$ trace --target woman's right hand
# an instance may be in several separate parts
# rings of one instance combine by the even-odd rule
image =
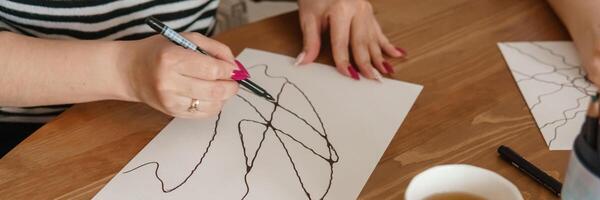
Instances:
[[[588,26],[587,29],[572,33],[573,39],[579,53],[584,68],[587,73],[588,78],[596,87],[600,88],[600,26]]]
[[[145,39],[131,42],[125,42],[121,58],[125,64],[124,78],[128,79],[130,99],[128,100],[143,102],[156,109],[174,117],[187,118],[198,118],[214,116],[220,112],[225,101],[237,93],[238,89],[238,84],[230,78],[234,69],[236,69],[231,51],[226,45],[197,33],[185,33],[184,36],[197,44],[202,44],[202,48],[215,58],[177,46],[160,35],[156,35]],[[195,112],[188,111],[193,99],[198,99],[200,103]]]
[[[567,1],[561,0],[548,0],[548,1],[557,13],[568,29],[572,37],[579,54],[579,56],[586,71],[588,76],[588,79],[593,82],[596,86],[600,88],[600,12],[597,11],[600,9],[600,1],[576,0],[571,0]]]

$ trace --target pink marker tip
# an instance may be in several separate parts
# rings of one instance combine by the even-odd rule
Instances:
[[[235,62],[238,68],[238,70],[234,70],[231,76],[232,79],[235,80],[243,80],[248,78],[249,76],[249,74],[245,67],[237,60],[235,60]]]

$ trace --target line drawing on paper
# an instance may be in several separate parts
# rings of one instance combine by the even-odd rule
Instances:
[[[330,191],[333,182],[335,165],[340,159],[336,150],[328,137],[324,122],[314,105],[306,94],[301,88],[284,76],[276,76],[269,74],[269,66],[263,64],[259,64],[248,68],[259,70],[264,67],[262,71],[267,78],[283,80],[283,84],[280,86],[274,102],[271,102],[273,107],[268,116],[261,113],[258,107],[249,101],[248,97],[238,94],[235,96],[246,103],[259,116],[261,120],[245,119],[240,120],[237,124],[237,128],[244,160],[239,162],[244,162],[246,167],[245,174],[243,178],[245,185],[245,190],[244,195],[239,198],[244,200],[252,188],[250,184],[248,175],[252,172],[255,162],[267,137],[274,137],[278,143],[283,148],[295,175],[299,186],[302,190],[308,199],[324,199]],[[329,174],[327,186],[322,194],[316,194],[309,190],[297,166],[301,160],[294,159],[288,148],[291,142],[301,146],[303,149],[311,152],[313,156],[318,157],[322,162],[326,162],[328,165]],[[291,133],[284,131],[279,127],[273,125],[274,116],[276,112],[286,112],[302,122],[312,130],[314,134],[317,134],[324,143],[327,149],[327,153],[320,153],[313,147],[302,142]],[[215,138],[219,133],[218,129],[221,118],[221,113],[219,113],[215,121],[213,131],[206,147],[194,167],[183,180],[178,181],[178,184],[172,187],[165,187],[165,181],[166,177],[162,177],[160,171],[160,163],[156,161],[150,161],[129,169],[122,172],[122,174],[128,174],[133,173],[142,168],[149,167],[154,167],[154,178],[160,183],[162,192],[167,193],[173,192],[182,186],[197,172],[204,161],[205,157],[209,154]],[[296,90],[311,108],[315,116],[318,121],[318,125],[313,125],[305,118],[294,112],[291,108],[286,105],[282,105],[280,101],[282,93],[286,90]],[[243,126],[248,124],[252,124],[261,126],[265,129],[260,133],[258,147],[254,152],[250,152],[247,148]],[[251,153],[255,153],[253,157]]]
[[[551,150],[564,134],[572,137],[578,134],[581,126],[580,122],[585,116],[589,99],[598,91],[593,84],[587,80],[585,70],[575,57],[564,54],[571,49],[559,45],[566,44],[559,42],[516,42],[512,43],[503,43],[499,44],[515,80],[520,89],[523,96],[527,102],[528,107],[536,120],[538,126]],[[560,141],[563,150],[566,144],[571,145],[573,141]],[[547,116],[550,112],[552,116]]]

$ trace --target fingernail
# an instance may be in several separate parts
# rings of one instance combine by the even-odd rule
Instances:
[[[399,47],[395,47],[396,50],[402,54],[399,56],[403,57],[406,57],[407,55],[407,53],[405,49]]]
[[[296,58],[296,62],[295,60],[294,66],[297,66],[301,63],[305,56],[305,52],[300,53]]]
[[[395,72],[395,71],[392,65],[386,61],[385,61],[382,63],[388,74],[396,73]]]
[[[238,68],[237,70],[233,70],[232,74],[231,75],[231,79],[236,80],[243,80],[248,78],[249,77],[249,73],[248,72],[245,68],[239,61],[235,60],[235,62]]]
[[[372,71],[376,80],[377,81],[381,83],[383,78],[383,77],[377,69],[373,68],[372,67]]]
[[[360,78],[357,71],[356,71],[352,65],[351,64],[348,68],[348,70],[352,78],[356,80],[360,80]]]

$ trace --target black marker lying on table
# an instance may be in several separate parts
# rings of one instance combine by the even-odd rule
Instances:
[[[152,17],[148,17],[145,22],[153,29],[158,32],[165,37],[176,44],[188,49],[199,52],[205,55],[210,56],[207,52],[202,49],[197,45],[182,36],[174,30],[164,24],[158,20]],[[249,75],[247,71],[241,63],[236,60],[236,64],[240,70],[235,70],[233,76],[232,74],[232,79],[237,81],[241,85],[247,89],[251,91],[257,95],[265,98],[270,101],[274,101],[275,100],[267,91],[248,79]]]
[[[500,155],[500,157],[507,161],[528,175],[536,181],[541,184],[557,196],[561,196],[562,183],[561,183],[538,168],[531,163],[526,160],[508,147],[501,145],[497,150]]]

